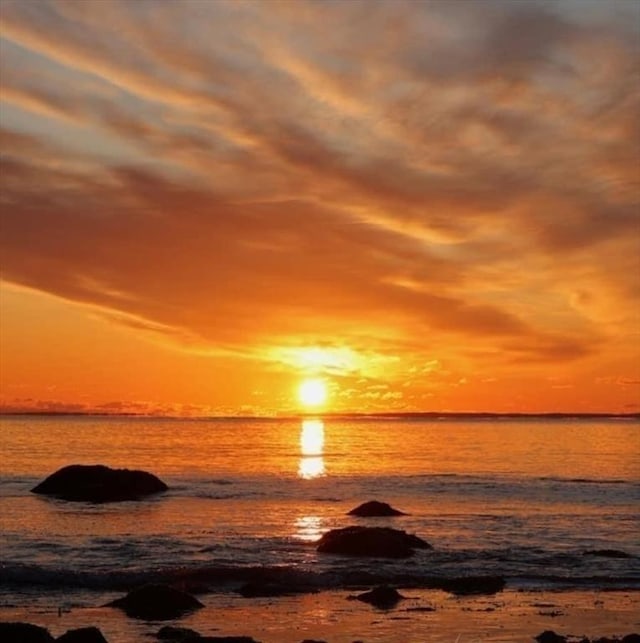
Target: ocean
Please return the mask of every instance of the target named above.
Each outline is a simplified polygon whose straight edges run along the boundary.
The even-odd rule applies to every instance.
[[[256,577],[301,581],[326,590],[345,587],[370,576],[400,586],[419,586],[424,578],[493,574],[503,575],[512,590],[639,590],[640,582],[640,422],[627,419],[321,419],[286,420],[25,416],[4,416],[0,421],[0,621],[33,613],[102,605],[128,587],[146,582],[184,579],[205,584],[212,593],[234,593],[241,584]],[[53,471],[71,462],[143,469],[155,473],[169,485],[169,491],[142,501],[104,504],[73,503],[30,494],[30,489]],[[348,558],[316,553],[314,542],[327,530],[354,524],[390,525],[425,538],[433,547],[409,559],[386,561]],[[346,515],[349,510],[370,498],[386,501],[409,515],[390,518],[363,519]],[[625,558],[587,554],[600,550],[615,550],[631,555]]]

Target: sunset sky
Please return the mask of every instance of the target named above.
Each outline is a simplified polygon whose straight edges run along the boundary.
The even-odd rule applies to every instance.
[[[640,81],[640,3],[631,1],[293,1],[1,0],[0,73],[1,198],[0,401],[4,411],[33,409],[186,414],[284,414],[301,410],[296,387],[308,376],[326,381],[329,392],[324,411],[632,412],[640,410]]]

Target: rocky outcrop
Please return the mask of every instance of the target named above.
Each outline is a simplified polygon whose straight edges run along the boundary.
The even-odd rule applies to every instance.
[[[566,637],[557,634],[553,631],[547,630],[541,633],[534,638],[539,643],[566,643],[567,640]]]
[[[200,637],[200,635],[197,631],[190,628],[171,626],[163,626],[156,634],[156,638],[164,641],[181,642],[186,639]]]
[[[0,641],[20,643],[53,643],[54,639],[47,629],[33,624],[21,622],[0,622]]]
[[[35,494],[51,496],[71,501],[85,501],[99,503],[135,500],[168,490],[167,485],[154,475],[144,471],[121,469],[112,469],[103,465],[69,465],[55,472],[31,490]]]
[[[256,581],[254,582],[249,582],[244,584],[238,589],[238,593],[245,598],[272,597],[284,596],[289,594],[296,593],[295,590],[291,590],[280,584]]]
[[[203,604],[190,594],[166,585],[145,585],[130,592],[124,597],[112,601],[106,605],[121,609],[130,617],[145,620],[168,620],[178,618],[197,609],[202,608]]]
[[[69,630],[65,633],[56,639],[56,643],[108,643],[100,630],[96,627],[85,627],[81,628]]]
[[[353,598],[360,601],[365,602],[382,609],[389,609],[395,606],[400,601],[406,598],[393,588],[386,585],[381,585],[367,592],[357,595]]]
[[[331,530],[323,535],[317,543],[317,552],[364,557],[405,558],[414,555],[416,549],[430,549],[431,545],[417,536],[409,534],[403,531],[389,528],[375,527],[350,526],[345,528]]]
[[[173,643],[260,643],[249,636],[203,636],[196,631],[188,628],[165,626],[156,633],[156,638]]]
[[[360,517],[385,517],[407,515],[405,513],[394,508],[387,503],[372,500],[362,504],[348,512],[348,515],[352,515]]]
[[[184,643],[261,643],[248,636],[202,636],[200,637],[184,639]]]
[[[640,635],[636,633],[632,633],[623,636],[620,638],[616,636],[610,637],[607,636],[603,637],[589,639],[585,637],[580,637],[580,643],[640,643]],[[534,637],[538,643],[566,643],[569,639],[574,640],[579,637],[572,635],[565,636],[558,634],[553,631],[547,630]]]

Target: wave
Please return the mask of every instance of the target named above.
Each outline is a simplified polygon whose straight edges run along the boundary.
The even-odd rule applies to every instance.
[[[454,573],[429,573],[414,569],[399,569],[394,566],[377,565],[319,570],[302,569],[296,565],[247,566],[235,565],[206,565],[143,570],[134,572],[120,571],[103,572],[66,570],[33,565],[3,565],[0,569],[0,588],[37,587],[53,590],[66,588],[100,591],[125,591],[133,587],[148,583],[164,583],[186,587],[198,587],[200,592],[235,592],[243,583],[264,583],[282,587],[285,592],[308,592],[331,589],[343,589],[384,583],[406,588],[445,589],[451,582],[466,578],[495,578],[496,574]],[[579,589],[640,591],[640,576],[619,576],[608,574],[556,574],[529,573],[516,575],[503,575],[507,587],[514,589],[555,589],[560,590]]]
[[[524,589],[545,586],[550,588],[585,587],[607,589],[640,589],[640,551],[632,547],[626,551],[579,548],[564,550],[534,546],[511,546],[488,548],[438,548],[417,553],[414,558],[403,560],[353,558],[316,554],[314,543],[287,538],[254,539],[217,543],[187,542],[169,537],[160,537],[122,541],[108,537],[95,537],[88,548],[69,548],[49,560],[17,559],[0,564],[0,587],[71,587],[95,590],[118,590],[149,582],[180,583],[205,585],[210,591],[233,591],[234,585],[247,582],[272,582],[321,589],[338,588],[359,583],[388,583],[409,587],[437,587],[442,580],[467,576],[499,576],[505,578],[509,586]],[[28,549],[32,552],[51,548],[54,542],[30,542]]]
[[[611,485],[638,484],[638,481],[627,480],[623,479],[603,479],[581,478],[544,477],[540,477],[539,480],[563,483],[585,484],[596,485]]]

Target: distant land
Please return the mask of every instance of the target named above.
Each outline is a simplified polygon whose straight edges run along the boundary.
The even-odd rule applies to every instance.
[[[466,412],[391,412],[369,413],[306,413],[287,415],[260,416],[244,415],[210,416],[194,416],[160,415],[136,413],[97,413],[86,411],[29,411],[9,412],[0,410],[0,416],[74,417],[172,419],[191,420],[277,421],[315,418],[341,420],[386,420],[390,421],[427,420],[439,421],[444,420],[483,420],[487,419],[504,420],[536,419],[559,420],[617,419],[624,420],[640,420],[640,412],[628,413],[572,413],[566,412],[520,413]]]

